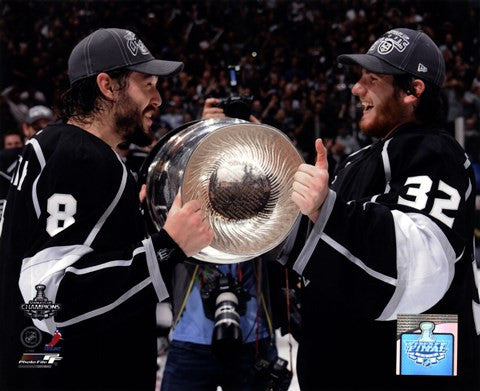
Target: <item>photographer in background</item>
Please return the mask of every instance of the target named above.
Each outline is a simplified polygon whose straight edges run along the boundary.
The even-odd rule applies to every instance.
[[[205,101],[201,119],[229,117],[242,119],[254,123],[261,123],[256,117],[252,115],[252,109],[253,97],[250,93],[250,89],[246,88],[245,91],[240,91],[240,65],[228,65],[229,85],[229,96],[222,98],[209,97]]]
[[[253,260],[229,265],[180,263],[175,266],[172,277],[173,325],[172,337],[162,381],[162,391],[175,391],[216,390],[219,385],[224,391],[235,390],[263,390],[268,389],[287,390],[291,379],[291,374],[286,367],[287,362],[277,357],[267,277],[267,263],[265,259],[257,258]],[[218,106],[220,99],[208,98],[205,102],[201,119],[222,118],[226,116],[223,108]],[[223,311],[230,315],[223,315],[223,320],[232,319],[234,324],[218,322],[217,314]],[[250,114],[251,122],[260,123],[254,116]],[[228,310],[228,306],[234,307],[234,311]]]
[[[215,118],[221,118],[226,117],[225,113],[223,108],[219,106],[219,105],[222,100],[218,98],[206,98],[202,113],[202,119]],[[249,122],[260,124],[260,120],[253,115],[249,114]]]

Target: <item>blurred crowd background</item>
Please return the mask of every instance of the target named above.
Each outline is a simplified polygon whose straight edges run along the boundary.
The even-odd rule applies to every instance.
[[[67,62],[70,51],[79,40],[99,27],[121,27],[136,32],[155,57],[170,60],[182,60],[185,64],[184,71],[175,78],[161,81],[159,87],[164,103],[153,125],[158,138],[172,128],[200,117],[205,99],[209,97],[226,97],[231,94],[227,66],[240,64],[240,93],[253,97],[252,112],[258,119],[279,129],[289,136],[308,162],[314,159],[314,138],[321,137],[326,140],[332,161],[339,161],[352,152],[373,141],[359,132],[357,124],[361,114],[361,107],[349,91],[358,76],[358,69],[342,69],[335,59],[341,53],[366,51],[378,36],[393,27],[406,27],[425,30],[440,47],[447,63],[447,77],[444,88],[444,98],[447,127],[464,146],[475,166],[478,195],[480,183],[480,0],[319,0],[315,1],[245,0],[77,1],[2,1],[0,5],[0,128],[2,147],[6,146],[6,137],[13,133],[21,135],[22,127],[32,120],[28,109],[38,105],[50,108],[56,117],[62,91],[68,88]]]

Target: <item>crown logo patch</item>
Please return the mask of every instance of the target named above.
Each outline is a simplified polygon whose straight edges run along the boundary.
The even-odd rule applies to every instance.
[[[135,34],[131,32],[127,32],[124,37],[126,41],[127,47],[134,57],[138,54],[138,50],[143,55],[147,55],[150,53],[149,51],[140,39],[137,38]]]

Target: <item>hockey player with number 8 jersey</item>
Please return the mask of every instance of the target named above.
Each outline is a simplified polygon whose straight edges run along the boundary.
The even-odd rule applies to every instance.
[[[132,31],[111,28],[97,30],[85,38],[73,49],[69,59],[69,75],[71,87],[64,95],[62,102],[64,122],[48,126],[29,141],[18,163],[1,220],[0,259],[0,390],[152,390],[155,386],[157,368],[156,339],[156,304],[169,296],[162,275],[172,261],[179,261],[193,255],[211,242],[213,235],[196,199],[182,204],[180,194],[175,199],[162,229],[148,237],[140,207],[138,185],[114,149],[121,143],[136,141],[148,146],[153,117],[162,101],[156,86],[160,76],[166,77],[179,73],[183,63],[155,59]],[[52,338],[58,329],[61,339],[54,344]]]
[[[103,365],[117,365],[122,368],[123,359],[114,364],[109,356],[131,349],[139,354],[155,355],[155,345],[149,346],[138,341],[138,334],[151,341],[146,334],[152,334],[155,329],[155,303],[168,297],[156,256],[157,250],[166,249],[168,256],[183,259],[185,255],[164,230],[146,238],[134,179],[116,153],[100,139],[74,126],[68,125],[51,125],[29,142],[19,162],[10,191],[15,196],[8,198],[2,222],[0,257],[1,261],[2,335],[2,371],[19,371],[18,362],[26,349],[19,340],[21,331],[32,324],[45,333],[44,338],[54,334],[56,327],[62,331],[63,341],[62,359],[53,372],[40,369],[23,370],[19,380],[33,374],[37,381],[46,375],[61,384],[54,371],[66,368],[82,368],[89,355],[105,355]],[[45,295],[47,299],[61,306],[56,315],[45,319],[31,319],[23,314],[21,305],[35,298],[38,284],[46,285]],[[138,369],[150,380],[155,369],[153,361],[152,366]],[[136,365],[134,361],[125,366],[131,371]],[[102,330],[110,335],[101,340]],[[77,339],[83,344],[86,339],[89,344],[77,346]],[[105,343],[114,340],[113,346]]]

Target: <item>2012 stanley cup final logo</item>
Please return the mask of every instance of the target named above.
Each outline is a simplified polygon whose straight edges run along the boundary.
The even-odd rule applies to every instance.
[[[37,292],[35,297],[27,303],[21,305],[21,309],[24,311],[25,315],[33,319],[43,320],[53,316],[61,309],[61,304],[56,304],[51,301],[46,297],[45,292],[46,286],[41,284],[37,284],[35,288]]]
[[[421,335],[416,341],[405,342],[406,351],[409,358],[416,363],[426,367],[437,364],[446,357],[448,343],[439,339],[433,337],[433,332],[435,325],[433,322],[424,322],[420,323]]]
[[[421,314],[411,315],[406,314],[397,316],[397,375],[457,376],[457,354],[455,346],[455,342],[458,334],[458,316],[454,314]]]
[[[138,50],[142,55],[146,55],[150,53],[149,51],[140,39],[139,40],[133,32],[127,32],[124,37],[126,40],[127,47],[134,57],[138,54]]]

